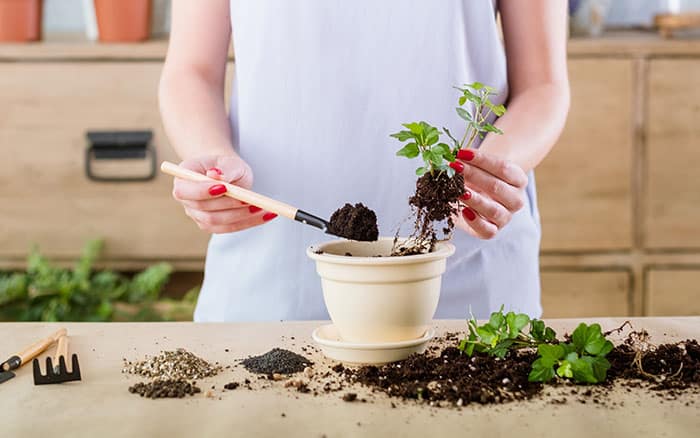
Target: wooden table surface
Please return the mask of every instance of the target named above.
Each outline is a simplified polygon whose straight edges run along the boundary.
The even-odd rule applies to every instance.
[[[15,378],[0,385],[0,437],[65,436],[77,437],[138,436],[277,436],[281,437],[408,436],[455,436],[521,437],[528,436],[605,437],[697,437],[700,430],[700,395],[687,394],[675,402],[641,391],[617,391],[610,396],[617,401],[624,401],[624,407],[605,407],[592,403],[581,404],[572,397],[563,405],[552,404],[550,398],[493,406],[467,406],[460,410],[449,408],[432,408],[414,403],[398,403],[394,410],[386,396],[372,394],[368,403],[348,403],[341,400],[342,392],[316,396],[294,392],[279,382],[273,382],[273,388],[257,391],[240,388],[233,391],[221,391],[224,383],[250,376],[241,367],[225,370],[221,375],[199,381],[203,392],[215,385],[214,398],[208,398],[202,393],[183,399],[143,399],[128,392],[128,387],[142,378],[121,374],[123,359],[137,360],[165,349],[185,348],[208,360],[232,365],[240,358],[265,352],[277,346],[300,352],[301,347],[311,343],[310,332],[321,322],[277,322],[271,323],[211,324],[177,323],[67,323],[72,349],[79,354],[83,382],[42,386],[33,386],[31,365],[22,367]],[[655,343],[700,337],[700,317],[682,318],[632,318],[633,327],[648,329]],[[3,359],[22,347],[54,331],[60,325],[40,323],[0,323],[0,354]],[[463,330],[464,321],[435,321],[438,332]],[[550,324],[560,333],[571,331],[578,321],[550,319]],[[598,318],[604,329],[617,327],[623,322],[622,318]],[[331,362],[312,352],[311,357],[317,369],[324,370]]]

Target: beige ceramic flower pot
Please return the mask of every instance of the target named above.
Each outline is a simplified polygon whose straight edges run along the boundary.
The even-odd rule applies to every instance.
[[[422,337],[429,327],[438,304],[441,285],[441,277],[446,267],[446,258],[453,254],[455,249],[451,243],[439,243],[432,253],[399,257],[388,257],[393,243],[393,238],[382,238],[375,242],[364,242],[340,240],[315,245],[307,249],[307,255],[316,261],[317,271],[321,278],[324,298],[329,314],[343,341],[358,343],[379,343],[405,341]],[[349,252],[353,257],[344,255]]]

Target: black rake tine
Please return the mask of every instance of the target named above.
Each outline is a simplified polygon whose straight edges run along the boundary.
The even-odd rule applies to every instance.
[[[81,380],[81,374],[78,359],[77,354],[72,354],[71,363],[72,361],[72,370],[71,375],[75,376],[78,380]]]

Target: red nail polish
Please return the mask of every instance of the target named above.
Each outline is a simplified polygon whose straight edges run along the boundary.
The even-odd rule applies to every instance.
[[[476,219],[476,215],[474,211],[467,207],[468,208],[464,208],[462,212],[464,217],[465,217],[470,221],[472,221]]]
[[[274,213],[267,213],[263,215],[262,219],[266,222],[271,220],[277,217],[278,215]]]
[[[262,210],[262,209],[256,206],[251,205],[251,206],[248,207],[250,213],[253,214],[258,212]]]
[[[455,161],[450,163],[449,162],[449,166],[455,170],[456,172],[461,173],[464,169],[464,164],[460,163],[462,162]]]
[[[462,149],[457,152],[457,158],[466,161],[471,161],[475,157],[475,153],[472,150],[468,149]]]
[[[208,170],[208,171],[212,171],[218,173],[216,174],[222,175],[223,173],[219,168],[213,167],[209,169]]]
[[[461,199],[466,200],[470,200],[472,196],[472,194],[469,190],[465,190],[465,192],[461,197]]]
[[[227,190],[225,186],[221,184],[217,184],[210,187],[208,191],[211,196],[217,196],[222,194],[226,192]]]

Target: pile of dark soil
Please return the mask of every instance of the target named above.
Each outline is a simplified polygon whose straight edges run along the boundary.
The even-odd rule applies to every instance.
[[[446,347],[437,357],[426,354],[416,354],[401,362],[380,366],[365,366],[357,369],[345,368],[334,369],[352,382],[357,382],[395,397],[436,402],[445,401],[458,406],[474,403],[487,404],[527,399],[531,398],[542,390],[543,384],[528,382],[527,378],[532,363],[535,359],[535,353],[521,353],[504,360],[484,355],[469,357],[463,354],[456,347]]]
[[[189,394],[191,396],[202,391],[197,387],[195,382],[191,383],[183,379],[168,379],[166,380],[157,380],[146,383],[140,382],[128,388],[130,393],[138,394],[142,397],[150,398],[154,399],[159,398],[182,398]]]
[[[250,357],[241,362],[244,367],[249,371],[254,373],[271,375],[278,374],[294,374],[302,371],[307,367],[314,364],[305,357],[285,349],[275,348],[262,355]]]
[[[454,228],[454,223],[452,216],[459,213],[458,199],[465,193],[464,180],[462,174],[456,174],[451,178],[444,171],[436,174],[427,173],[417,180],[415,194],[409,198],[409,203],[414,209],[415,217],[414,230],[409,240],[411,245],[395,247],[391,255],[412,255],[432,251],[438,239],[438,233],[435,228],[437,224],[446,222],[442,231],[445,237],[449,237]]]
[[[352,240],[363,241],[376,241],[379,235],[376,215],[374,211],[370,209],[361,203],[353,205],[346,203],[344,206],[334,212],[330,219],[328,231],[332,234]]]

